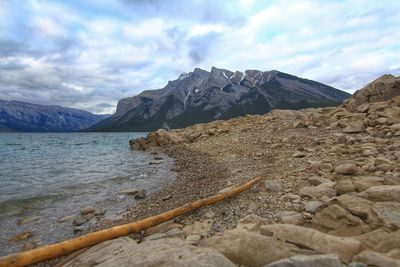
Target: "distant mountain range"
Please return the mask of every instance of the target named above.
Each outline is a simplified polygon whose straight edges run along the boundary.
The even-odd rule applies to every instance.
[[[96,115],[86,111],[58,106],[52,105],[40,105],[16,101],[8,101],[0,100],[0,132],[63,132],[78,131],[87,128],[109,116],[110,115]]]
[[[136,96],[119,100],[115,114],[90,127],[89,131],[151,131],[160,128],[178,128],[219,119],[227,119],[248,114],[264,114],[273,109],[299,109],[313,107],[336,106],[351,95],[350,94],[321,83],[301,78],[274,70],[270,71],[247,70],[243,73],[238,71],[234,72],[213,67],[210,72],[197,68],[193,72],[181,74],[178,79],[171,81],[162,89],[145,91]]]

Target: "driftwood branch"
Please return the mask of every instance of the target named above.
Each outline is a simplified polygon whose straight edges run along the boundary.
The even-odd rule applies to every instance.
[[[249,189],[254,185],[261,181],[262,177],[257,177],[242,185],[233,188],[225,192],[203,199],[193,202],[158,215],[154,216],[135,222],[106,229],[91,233],[75,238],[58,243],[52,244],[20,253],[14,254],[0,258],[0,267],[19,266],[24,266],[33,264],[58,257],[63,256],[75,251],[112,239],[127,235],[131,233],[138,233],[142,230],[169,220],[194,210],[226,199],[235,196],[240,193]]]

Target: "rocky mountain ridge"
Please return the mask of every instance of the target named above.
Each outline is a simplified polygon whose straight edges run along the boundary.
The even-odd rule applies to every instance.
[[[304,79],[274,70],[270,71],[247,70],[243,72],[220,69],[213,67],[210,72],[197,68],[193,72],[181,74],[178,79],[171,81],[162,89],[145,91],[136,96],[123,99],[118,102],[116,113],[109,118],[93,126],[90,130],[97,131],[144,131],[155,130],[159,128],[180,128],[199,123],[208,122],[219,119],[227,119],[248,114],[264,114],[273,109],[280,108],[297,109],[310,107],[333,106],[338,105],[350,95],[342,91],[320,83]]]
[[[20,132],[66,132],[82,130],[89,127],[107,117],[109,115],[96,115],[86,111],[58,106],[52,105],[40,105],[17,101],[8,101],[0,100],[0,132],[11,132],[15,131]]]

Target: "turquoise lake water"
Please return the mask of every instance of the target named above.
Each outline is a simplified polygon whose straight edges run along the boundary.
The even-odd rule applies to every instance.
[[[135,203],[135,199],[121,193],[123,189],[136,188],[144,189],[149,192],[159,189],[164,185],[173,180],[175,176],[169,171],[173,161],[165,156],[162,164],[156,166],[148,164],[154,157],[148,153],[130,150],[128,140],[142,136],[146,133],[0,133],[0,255],[19,251],[25,241],[17,242],[7,241],[18,233],[30,230],[34,236],[28,240],[40,245],[59,241],[73,236],[71,221],[57,222],[60,218],[70,215],[78,214],[80,209],[87,206],[93,206],[97,209],[107,211],[105,218],[117,218],[122,215],[127,206]]]

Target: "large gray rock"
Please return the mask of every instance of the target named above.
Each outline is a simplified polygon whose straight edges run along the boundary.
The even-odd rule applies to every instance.
[[[316,230],[304,227],[286,224],[276,224],[274,225],[270,225],[262,226],[260,230],[261,234],[267,235],[283,241],[287,241],[307,247],[321,253],[332,253],[338,255],[343,262],[349,262],[355,254],[359,252],[361,248],[361,243],[357,240],[351,238],[341,237],[326,234]]]
[[[377,202],[373,204],[372,209],[376,214],[379,219],[380,223],[390,228],[396,229],[400,228],[400,203],[398,202]]]
[[[251,266],[262,266],[271,262],[294,255],[295,255],[298,249],[294,246],[277,240],[271,237],[266,236],[253,232],[235,229],[235,230],[226,231],[223,235],[201,240],[199,246],[212,248],[215,249],[224,255],[233,262],[238,265]]]
[[[299,255],[293,256],[289,258],[280,260],[269,264],[265,267],[342,267],[341,261],[337,255],[331,254],[326,254],[324,255]]]
[[[181,266],[195,266],[199,267],[210,266],[220,266],[233,267],[235,265],[217,251],[205,248],[200,248],[189,245],[186,242],[179,239],[164,239],[152,241],[148,241],[138,244],[130,238],[124,237],[117,239],[104,242],[91,248],[66,262],[63,266],[70,267],[90,266],[109,267],[113,266],[126,267],[136,267]]]

